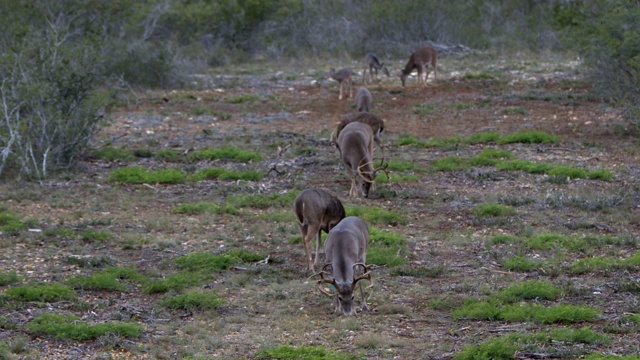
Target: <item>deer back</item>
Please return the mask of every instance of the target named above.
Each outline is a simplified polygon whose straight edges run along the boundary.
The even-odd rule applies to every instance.
[[[356,106],[358,111],[361,112],[369,112],[372,105],[372,95],[368,89],[364,87],[360,87],[358,91],[355,98],[356,100]]]
[[[325,262],[332,264],[334,279],[338,285],[348,285],[349,288],[354,280],[354,264],[359,263],[366,263],[366,253],[369,240],[369,233],[366,225],[363,220],[354,216],[344,218],[328,234],[325,246]]]
[[[337,143],[340,150],[342,161],[346,167],[357,173],[361,167],[365,172],[371,173],[373,146],[373,132],[370,126],[360,122],[351,122],[345,126],[339,134]]]
[[[329,77],[330,77],[339,82],[342,82],[352,77],[353,69],[350,67],[344,67],[337,71],[333,68],[330,69],[329,73]]]
[[[347,125],[353,122],[357,122],[364,123],[370,126],[375,137],[380,137],[385,128],[385,121],[381,117],[377,115],[372,113],[368,113],[360,112],[361,113],[350,114],[343,116],[342,120],[338,124],[334,136],[338,137],[340,133],[344,128]]]
[[[342,220],[346,215],[343,205],[339,199],[325,190],[319,189],[305,189],[297,196],[294,202],[294,210],[301,224],[306,225],[313,224],[320,225],[321,230],[328,233],[332,228]]]

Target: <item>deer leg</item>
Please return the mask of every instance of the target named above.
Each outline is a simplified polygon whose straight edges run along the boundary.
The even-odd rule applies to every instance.
[[[303,236],[303,240],[305,249],[305,253],[308,267],[308,271],[309,270],[313,272],[314,270],[314,263],[312,257],[311,248],[311,244],[312,238],[318,230],[315,229],[315,227],[306,225],[306,231]]]
[[[359,284],[361,296],[362,297],[363,305],[362,309],[363,311],[366,310],[368,311],[368,308],[365,296],[364,297],[364,292],[362,286],[362,282],[359,283]]]
[[[316,245],[314,261],[313,262],[314,266],[317,265],[318,258],[321,240],[321,232],[322,231],[318,230],[316,236]]]
[[[343,82],[340,82],[339,96],[339,100],[342,100],[343,96]]]

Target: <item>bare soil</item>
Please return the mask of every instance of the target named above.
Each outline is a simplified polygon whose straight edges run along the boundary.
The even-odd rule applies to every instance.
[[[236,247],[270,255],[268,265],[247,264],[215,275],[208,286],[227,302],[217,311],[193,312],[163,310],[155,302],[165,295],[145,295],[138,286],[115,292],[78,291],[83,306],[70,303],[27,303],[21,308],[0,307],[1,315],[13,326],[0,326],[0,343],[26,337],[27,349],[16,357],[37,359],[152,358],[253,358],[258,350],[279,345],[315,345],[371,359],[450,359],[463,348],[514,332],[534,333],[553,326],[588,327],[612,338],[609,345],[542,344],[543,357],[573,358],[585,353],[638,354],[638,324],[625,321],[623,316],[638,312],[638,292],[622,285],[639,283],[638,270],[617,269],[574,276],[566,267],[581,258],[602,255],[626,258],[637,251],[640,230],[639,139],[624,133],[625,124],[617,110],[589,95],[588,85],[580,79],[580,67],[563,59],[532,59],[516,57],[491,61],[442,58],[437,81],[432,78],[425,89],[412,77],[403,89],[398,78],[386,78],[368,87],[374,98],[373,111],[386,120],[385,140],[387,160],[412,162],[426,171],[433,160],[455,155],[467,158],[490,146],[511,151],[518,159],[613,171],[613,181],[574,179],[563,182],[550,181],[547,175],[500,171],[488,166],[448,172],[417,171],[420,181],[379,184],[368,199],[348,197],[349,181],[328,138],[340,116],[355,111],[354,99],[338,100],[338,85],[322,79],[322,70],[287,69],[275,72],[206,75],[206,90],[140,91],[112,112],[114,122],[101,133],[96,147],[107,145],[130,149],[174,149],[183,152],[229,144],[264,153],[262,162],[247,164],[219,161],[170,163],[150,158],[111,161],[87,158],[77,172],[40,184],[9,181],[0,185],[4,205],[34,222],[39,230],[66,227],[109,231],[111,240],[50,239],[37,232],[26,232],[16,237],[3,235],[0,271],[15,270],[28,281],[54,282],[96,270],[67,263],[68,256],[109,257],[118,265],[168,275],[176,271],[171,259],[197,251],[222,252]],[[313,187],[325,188],[339,196],[346,206],[377,206],[403,215],[406,224],[372,225],[403,236],[408,240],[407,265],[421,269],[445,268],[443,274],[428,278],[392,275],[387,267],[376,268],[372,310],[351,318],[334,315],[332,302],[319,293],[305,271],[303,245],[288,241],[299,235],[296,221],[276,222],[260,215],[292,212],[291,207],[249,208],[241,216],[173,214],[176,205],[203,201],[218,203],[233,195],[284,193]],[[483,298],[508,285],[534,278],[554,283],[566,290],[561,300],[541,304],[581,304],[601,310],[599,320],[589,323],[545,325],[519,322],[454,320],[450,310],[467,298]],[[630,239],[625,246],[605,247],[562,255],[528,250],[523,256],[557,259],[552,269],[537,269],[530,273],[506,271],[500,264],[506,258],[524,250],[489,243],[496,234],[528,236],[544,233],[623,236]],[[142,324],[146,330],[140,339],[103,338],[83,343],[27,334],[21,326],[45,311],[72,312],[89,321],[123,320]],[[108,182],[110,170],[135,164],[153,168],[182,167],[186,172],[210,166],[260,169],[267,174],[261,182],[206,181],[174,185],[131,185]],[[486,131],[508,134],[527,129],[559,135],[560,142],[545,144],[486,144],[428,148],[397,145],[401,136],[408,134],[418,139],[462,137]],[[514,204],[517,215],[499,219],[481,219],[471,214],[474,206],[484,203]],[[234,97],[252,95],[254,100],[229,101]],[[533,358],[535,354],[522,351],[515,358]]]

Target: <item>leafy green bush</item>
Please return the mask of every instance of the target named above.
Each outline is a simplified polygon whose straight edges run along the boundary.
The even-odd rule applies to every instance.
[[[143,330],[141,326],[134,324],[112,322],[93,325],[82,321],[77,316],[52,313],[45,313],[26,324],[26,330],[31,333],[38,334],[44,334],[54,336],[59,339],[69,339],[81,341],[95,339],[106,334],[114,334],[118,336],[129,337],[139,337]]]

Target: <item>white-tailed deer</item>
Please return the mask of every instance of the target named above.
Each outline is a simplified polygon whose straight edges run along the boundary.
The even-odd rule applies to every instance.
[[[434,80],[437,80],[437,53],[435,49],[431,47],[424,47],[417,50],[411,55],[409,60],[402,71],[400,76],[402,84],[404,87],[407,78],[415,68],[417,69],[418,75],[418,81],[422,82],[424,86],[427,86],[427,80],[429,73],[429,63],[434,67]],[[423,71],[425,74],[424,81],[422,78]]]
[[[364,60],[363,84],[367,84],[366,79],[367,70],[369,73],[369,78],[370,82],[373,82],[373,72],[375,69],[375,74],[376,80],[378,77],[378,70],[382,69],[381,70],[388,78],[390,75],[389,70],[384,64],[380,62],[376,54],[372,53],[366,53]]]
[[[373,141],[374,137],[372,129],[369,125],[361,122],[351,122],[344,127],[340,132],[336,143],[340,154],[341,160],[344,166],[349,173],[351,178],[351,186],[349,194],[350,197],[357,197],[356,183],[358,183],[361,193],[365,198],[369,196],[369,192],[374,182],[376,173],[381,170],[386,171],[386,165],[373,169]]]
[[[334,68],[331,68],[329,71],[328,76],[338,82],[340,86],[339,100],[343,99],[343,86],[348,87],[349,93],[349,98],[353,97],[352,96],[352,77],[353,71],[351,67],[344,67],[336,72]]]
[[[369,238],[368,226],[359,217],[351,216],[344,219],[333,228],[328,234],[325,246],[325,264],[319,274],[322,278],[318,282],[319,290],[326,295],[335,296],[335,314],[341,311],[344,316],[356,315],[354,304],[354,291],[356,286],[361,280],[366,279],[371,283],[367,288],[372,288],[370,269],[366,265],[366,255]],[[362,310],[368,310],[367,302],[361,284],[360,288],[363,304]],[[323,283],[335,286],[335,292],[322,288]],[[333,278],[328,277],[329,268],[332,268]],[[359,267],[363,270],[361,275],[357,275]]]
[[[345,217],[345,210],[340,200],[325,190],[319,189],[304,189],[297,197],[294,202],[294,210],[299,220],[299,225],[302,235],[308,269],[313,272],[315,263],[317,264],[321,238],[321,231],[328,232]],[[314,236],[316,240],[315,256],[312,259],[311,248],[311,243]]]
[[[369,112],[371,108],[372,104],[372,95],[368,89],[362,86],[357,92],[355,99],[356,103],[357,110],[360,112]]]
[[[337,125],[336,130],[331,135],[330,140],[332,144],[336,144],[336,140],[343,128],[348,124],[354,122],[359,122],[364,123],[370,126],[374,135],[374,140],[381,150],[382,154],[382,159],[384,162],[384,145],[382,141],[381,136],[385,128],[385,121],[379,116],[377,114],[360,112],[362,113],[349,114],[345,115]]]

